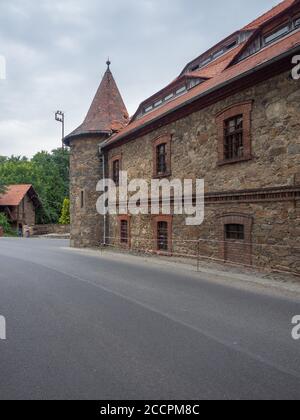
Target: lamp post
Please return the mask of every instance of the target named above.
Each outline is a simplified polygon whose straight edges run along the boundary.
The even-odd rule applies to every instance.
[[[55,120],[60,123],[62,124],[62,147],[64,150],[64,145],[63,141],[64,137],[65,119],[65,115],[64,112],[60,111],[57,111],[55,114]]]

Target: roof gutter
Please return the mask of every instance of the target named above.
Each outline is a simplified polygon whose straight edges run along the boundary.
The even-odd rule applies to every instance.
[[[192,104],[197,101],[211,94],[228,86],[233,83],[238,81],[257,72],[266,68],[271,65],[280,61],[300,51],[300,43],[297,46],[282,54],[249,70],[248,71],[237,76],[192,98],[159,116],[151,120],[146,122],[140,126],[119,137],[115,140],[110,142],[103,146],[103,149],[107,149],[116,144],[121,140],[138,133],[140,131],[144,128],[159,121],[163,118],[171,114],[175,113],[188,105]]]

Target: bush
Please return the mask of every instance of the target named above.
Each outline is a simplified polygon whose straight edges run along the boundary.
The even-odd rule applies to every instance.
[[[4,213],[0,213],[0,225],[3,229],[4,230],[4,234],[9,235],[13,235],[13,233],[14,233],[8,220],[5,214]]]
[[[65,198],[63,204],[61,215],[61,216],[59,220],[59,224],[64,225],[69,225],[70,223],[70,200],[67,198]]]

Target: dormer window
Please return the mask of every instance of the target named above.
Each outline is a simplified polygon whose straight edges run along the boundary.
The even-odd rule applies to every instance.
[[[154,107],[158,107],[163,104],[163,100],[158,100],[158,101],[154,103]]]
[[[226,50],[229,50],[233,48],[237,45],[237,43],[239,42],[235,41],[230,44],[226,46]]]
[[[185,92],[186,90],[186,86],[184,86],[180,88],[176,91],[176,95],[179,95]]]
[[[167,101],[171,100],[174,96],[174,93],[170,93],[172,94],[167,95],[164,100]]]
[[[262,34],[258,36],[252,42],[248,47],[240,56],[237,60],[239,62],[245,59],[261,50],[262,48],[267,46],[276,41],[286,36],[290,33],[296,30],[299,30],[300,24],[300,16],[293,16],[295,17],[290,16],[289,21],[285,20],[286,21],[271,31]]]
[[[217,58],[224,54],[224,50],[223,49],[219,51],[218,51],[213,54],[212,59],[216,59]]]
[[[146,107],[145,109],[145,113],[146,113],[150,112],[153,108],[152,104],[151,106]]]
[[[283,36],[289,32],[290,31],[290,27],[289,24],[288,24],[276,29],[276,30],[269,34],[264,37],[264,41],[266,45],[267,44],[273,42],[277,39]]]

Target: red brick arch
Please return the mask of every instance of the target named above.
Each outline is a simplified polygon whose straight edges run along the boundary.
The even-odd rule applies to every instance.
[[[219,229],[220,251],[220,257],[225,261],[229,261],[243,264],[248,265],[252,265],[252,237],[253,217],[247,214],[233,213],[223,214],[219,219]],[[225,232],[226,225],[230,225],[231,224],[244,225],[244,234],[245,236],[243,241],[226,241]]]

